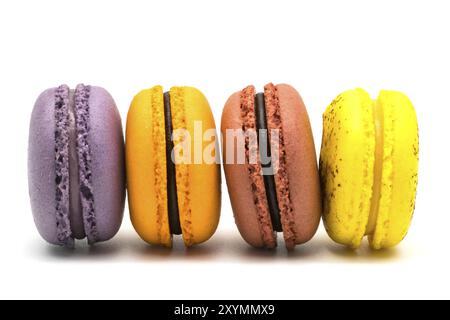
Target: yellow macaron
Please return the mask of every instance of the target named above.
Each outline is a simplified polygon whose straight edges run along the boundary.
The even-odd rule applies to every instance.
[[[126,163],[129,206],[132,224],[142,239],[152,244],[160,244],[171,248],[173,234],[182,234],[185,245],[189,246],[203,242],[209,239],[215,231],[219,220],[221,200],[220,181],[220,167],[218,159],[217,138],[215,134],[216,127],[208,101],[200,91],[192,87],[172,87],[169,92],[164,93],[160,85],[140,92],[134,97],[127,116],[126,137]]]
[[[405,237],[409,228],[414,209],[418,174],[418,153],[419,147],[417,118],[414,108],[408,97],[399,92],[382,90],[376,100],[372,100],[368,93],[361,89],[354,89],[340,94],[328,107],[323,116],[323,133],[320,160],[320,172],[323,202],[323,221],[329,236],[336,242],[355,248],[359,247],[364,236],[368,236],[370,246],[374,249],[388,248],[396,245]]]

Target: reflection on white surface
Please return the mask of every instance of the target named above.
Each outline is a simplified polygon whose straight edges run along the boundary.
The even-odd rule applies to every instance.
[[[310,241],[303,245],[299,245],[292,251],[287,251],[284,246],[282,234],[278,234],[278,248],[273,250],[253,248],[242,239],[237,230],[218,231],[209,241],[186,249],[180,236],[174,237],[172,249],[160,246],[150,245],[141,240],[133,230],[122,231],[112,240],[89,247],[85,241],[79,241],[74,249],[70,249],[49,245],[42,241],[31,245],[29,252],[34,259],[44,261],[58,261],[62,262],[73,261],[120,261],[129,263],[144,262],[160,262],[164,263],[202,261],[208,263],[223,262],[246,263],[250,262],[277,263],[281,262],[288,263],[335,262],[353,263],[374,262],[388,262],[407,258],[406,252],[398,248],[394,248],[380,251],[371,250],[365,242],[359,250],[353,250],[334,243],[327,236],[322,230]]]

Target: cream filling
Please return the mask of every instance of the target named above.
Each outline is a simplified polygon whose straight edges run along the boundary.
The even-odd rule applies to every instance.
[[[375,99],[372,104],[373,110],[373,119],[375,127],[375,148],[374,171],[374,177],[372,190],[372,194],[369,217],[365,232],[365,235],[373,235],[375,231],[379,210],[379,205],[381,194],[382,169],[383,165],[383,158],[384,136],[383,138],[384,124],[383,109],[381,103]]]
[[[83,239],[85,236],[80,197],[79,192],[79,170],[78,157],[76,145],[77,139],[77,135],[75,113],[75,94],[74,90],[70,90],[69,95],[69,106],[68,110],[69,116],[69,125],[68,129],[69,135],[69,195],[70,203],[69,216],[72,232],[75,239]]]

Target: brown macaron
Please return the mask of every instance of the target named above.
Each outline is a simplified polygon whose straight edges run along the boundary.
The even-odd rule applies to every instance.
[[[223,158],[226,180],[236,223],[242,237],[252,246],[273,248],[277,246],[276,233],[283,232],[286,248],[293,249],[295,245],[308,241],[316,232],[320,219],[321,212],[320,187],[314,143],[308,115],[304,104],[298,92],[292,87],[286,84],[274,85],[270,83],[264,86],[264,93],[256,93],[254,86],[249,86],[231,96],[226,103],[222,114],[221,129],[223,140]]]

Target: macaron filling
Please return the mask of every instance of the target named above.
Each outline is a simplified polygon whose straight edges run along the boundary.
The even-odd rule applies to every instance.
[[[55,118],[55,159],[56,207],[57,241],[59,245],[70,247],[74,246],[74,238],[80,239],[87,237],[89,243],[91,244],[97,241],[98,237],[92,188],[91,153],[88,141],[88,135],[90,130],[89,113],[89,103],[90,87],[79,84],[75,91],[71,91],[68,86],[62,85],[56,89],[54,110]]]
[[[76,146],[77,136],[75,113],[75,90],[69,90],[69,123],[68,127],[69,137],[69,210],[69,218],[73,237],[77,239],[81,239],[85,238],[84,224],[82,214],[79,184],[79,174],[78,155]]]
[[[374,100],[372,104],[373,108],[373,117],[375,132],[375,145],[374,168],[374,179],[372,189],[372,193],[370,209],[367,226],[366,225],[365,235],[373,235],[375,231],[378,216],[381,193],[383,158],[384,139],[383,135],[384,131],[384,120],[382,104],[378,100]]]
[[[164,113],[166,148],[166,161],[167,183],[167,202],[168,208],[169,228],[171,234],[180,235],[182,232],[179,213],[176,180],[176,171],[175,164],[172,160],[171,153],[174,148],[174,144],[172,140],[172,135],[173,131],[170,98],[170,92],[166,92],[163,94],[164,102]]]
[[[282,228],[280,216],[280,211],[278,205],[274,176],[271,157],[271,150],[267,126],[264,93],[257,93],[255,96],[255,113],[258,143],[260,159],[263,172],[263,177],[266,195],[273,231],[282,232]]]

